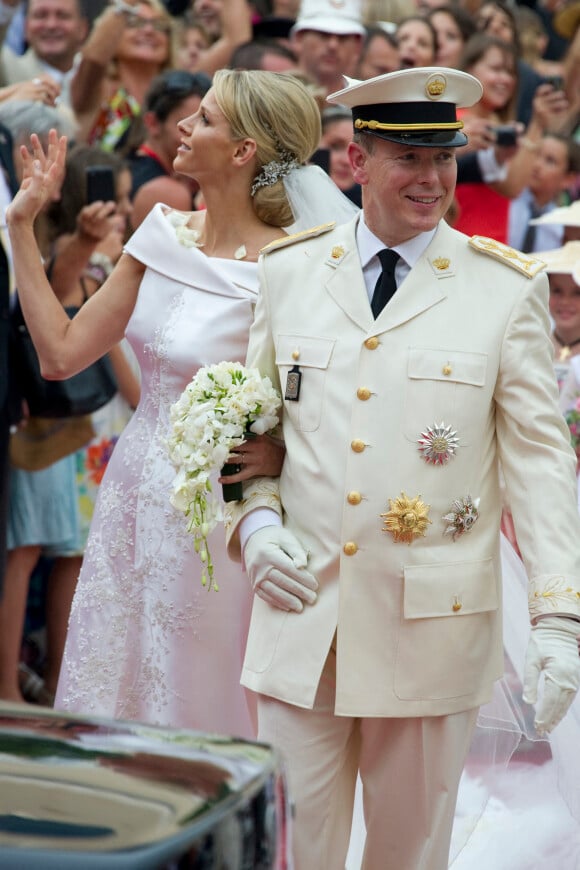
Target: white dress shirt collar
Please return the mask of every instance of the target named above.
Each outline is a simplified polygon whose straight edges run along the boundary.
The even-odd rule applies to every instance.
[[[377,255],[379,251],[387,247],[378,237],[373,234],[364,221],[364,213],[361,212],[356,231],[356,241],[362,268],[367,294],[370,302],[378,278],[381,271],[381,265]],[[421,233],[411,239],[392,247],[401,257],[396,266],[395,275],[397,287],[399,287],[420,258],[432,240],[436,232],[436,228],[430,231]]]
[[[372,258],[377,256],[378,252],[386,247],[385,243],[372,233],[366,224],[364,217],[364,212],[362,212],[357,227],[357,245],[363,269],[369,264]],[[412,238],[392,247],[405,262],[409,269],[413,268],[432,240],[436,232],[436,228],[430,231],[423,232]]]

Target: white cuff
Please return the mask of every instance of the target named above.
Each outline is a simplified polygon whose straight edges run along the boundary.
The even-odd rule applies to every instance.
[[[240,547],[243,560],[243,554],[245,546],[250,536],[256,531],[263,527],[276,525],[281,527],[282,523],[281,517],[274,511],[267,507],[259,507],[249,513],[240,521],[239,530]]]

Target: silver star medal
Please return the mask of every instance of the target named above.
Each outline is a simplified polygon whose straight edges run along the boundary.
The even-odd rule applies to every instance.
[[[419,450],[424,460],[428,463],[438,465],[442,465],[446,463],[454,456],[459,443],[456,431],[453,430],[451,426],[446,426],[442,421],[442,423],[427,427],[418,440]]]
[[[454,541],[466,532],[470,531],[479,517],[479,509],[480,498],[474,500],[468,495],[453,501],[451,511],[443,516],[442,519],[447,525],[444,531],[443,535],[451,535]]]

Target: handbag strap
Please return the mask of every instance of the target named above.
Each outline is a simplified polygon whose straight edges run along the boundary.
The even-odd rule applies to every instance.
[[[89,297],[87,290],[85,281],[83,276],[81,274],[80,279],[80,283],[82,291],[82,301],[81,305],[87,301]],[[50,260],[47,267],[46,271],[46,275],[49,281],[51,281],[52,275],[53,270],[56,259],[56,255],[53,255]]]

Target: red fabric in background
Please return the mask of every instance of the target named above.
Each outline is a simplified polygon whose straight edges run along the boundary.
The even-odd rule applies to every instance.
[[[456,185],[456,199],[458,210],[457,218],[453,225],[458,230],[469,236],[477,234],[493,238],[507,244],[509,199],[482,183],[466,183]]]

